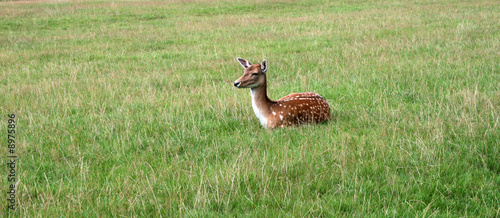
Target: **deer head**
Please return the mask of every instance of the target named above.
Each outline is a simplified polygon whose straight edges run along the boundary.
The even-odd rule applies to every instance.
[[[260,64],[252,64],[248,61],[244,59],[240,58],[237,58],[238,62],[243,66],[244,70],[243,75],[238,79],[234,82],[234,86],[238,88],[257,88],[266,83],[266,79],[265,74],[267,70],[267,61],[265,60]]]

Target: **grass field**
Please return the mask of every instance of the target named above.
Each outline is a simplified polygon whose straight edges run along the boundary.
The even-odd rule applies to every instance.
[[[419,217],[464,216],[499,217],[500,211],[500,1],[321,1],[178,1],[166,2],[126,1],[76,1],[0,2],[0,135],[2,164],[7,162],[7,114],[16,114],[16,152],[18,156],[16,172],[16,211],[9,210],[6,196],[11,183],[2,175],[2,215],[47,217],[68,216],[249,216],[264,217],[287,216],[374,216]],[[232,84],[243,72],[235,57],[243,57],[252,62],[268,61],[268,93],[273,100],[290,93],[310,91],[319,93],[330,102],[333,118],[326,124],[271,130],[262,128],[252,109],[249,90],[235,89]]]

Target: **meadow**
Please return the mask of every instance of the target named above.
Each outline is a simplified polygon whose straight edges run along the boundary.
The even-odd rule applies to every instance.
[[[164,217],[231,216],[267,217],[284,216],[365,217],[439,217],[446,216],[499,217],[500,210],[500,1],[421,0],[339,1],[312,0],[308,1],[261,0],[251,1],[114,1],[93,0],[89,1],[0,1],[0,151],[2,163],[8,162],[8,114],[16,114],[16,210],[8,209],[7,193],[11,184],[4,175],[0,187],[2,217],[57,217],[160,216]],[[328,100],[333,117],[328,123],[272,130],[262,128],[252,109],[249,91],[234,88],[232,84],[243,72],[235,57],[242,57],[256,64],[267,58],[268,95],[273,100],[293,92],[317,92]]]

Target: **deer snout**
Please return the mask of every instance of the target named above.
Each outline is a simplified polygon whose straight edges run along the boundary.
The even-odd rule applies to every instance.
[[[236,81],[235,80],[234,85],[235,87],[239,87],[239,86],[241,83],[242,82]]]

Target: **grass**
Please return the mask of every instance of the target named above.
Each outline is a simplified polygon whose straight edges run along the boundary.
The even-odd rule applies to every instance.
[[[150,1],[74,1],[0,2],[0,110],[3,117],[0,139],[6,141],[7,113],[17,114],[17,191],[18,203],[16,211],[7,210],[7,200],[2,198],[2,213],[6,216],[312,216],[500,216],[500,4],[496,1],[307,1]],[[241,67],[234,59],[239,56],[255,62],[268,59],[268,93],[273,100],[293,92],[315,91],[329,100],[334,117],[328,124],[272,130],[263,129],[254,115],[248,90],[235,90],[231,83],[243,73]],[[9,184],[5,176],[0,191],[6,193]],[[1,154],[7,154],[7,144],[1,144]]]

